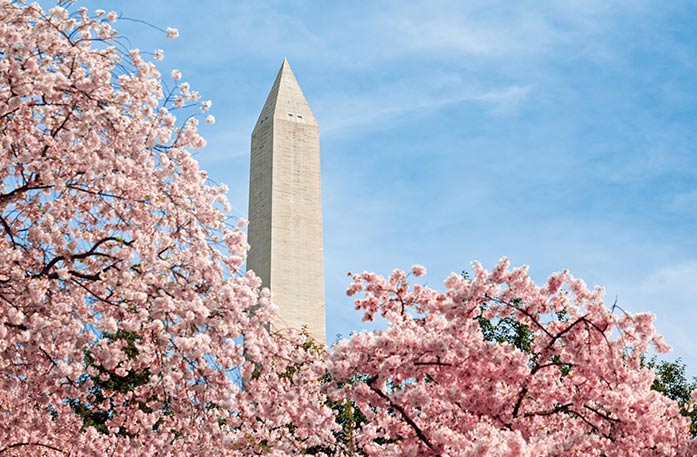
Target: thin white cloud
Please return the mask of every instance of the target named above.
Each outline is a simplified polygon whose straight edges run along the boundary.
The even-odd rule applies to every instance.
[[[368,93],[346,95],[330,94],[327,99],[318,100],[321,107],[331,107],[331,111],[325,112],[322,121],[322,133],[328,135],[336,135],[352,131],[359,127],[380,125],[380,129],[388,127],[391,121],[410,114],[429,114],[445,107],[467,102],[480,103],[489,113],[500,115],[513,113],[530,93],[530,87],[513,85],[497,89],[482,91],[462,86],[444,91],[427,87],[426,93],[419,94],[413,86],[398,83],[390,86],[384,86]]]
[[[354,69],[369,68],[404,59],[461,59],[465,56],[503,58],[545,55],[572,45],[576,52],[596,52],[601,55],[608,51],[597,46],[587,47],[577,45],[582,41],[595,42],[591,38],[614,32],[615,22],[649,10],[644,2],[598,1],[569,1],[544,4],[533,1],[511,2],[484,0],[467,1],[449,0],[444,1],[423,0],[408,2],[381,2],[317,8],[310,14],[303,4],[279,6],[260,2],[230,2],[224,9],[227,35],[223,38],[232,45],[224,49],[225,54],[273,58],[286,56],[306,60],[321,60],[328,66]]]
[[[521,103],[528,97],[531,90],[530,86],[523,86],[513,85],[502,90],[486,92],[480,95],[477,99],[489,105],[491,113],[504,115],[505,114],[510,114],[516,111]]]

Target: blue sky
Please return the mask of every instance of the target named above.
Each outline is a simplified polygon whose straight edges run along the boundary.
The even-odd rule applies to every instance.
[[[537,282],[565,267],[592,285],[605,285],[608,300],[634,312],[649,310],[657,314],[657,326],[675,350],[667,358],[682,357],[692,375],[697,375],[697,237],[697,31],[697,4],[687,1],[433,1],[334,1],[118,1],[85,1],[87,7],[109,9],[165,27],[178,27],[181,35],[177,41],[166,41],[161,33],[125,20],[116,25],[142,51],[164,48],[163,74],[176,67],[203,97],[212,99],[216,125],[201,127],[209,146],[197,156],[214,181],[228,184],[235,215],[247,215],[249,136],[283,58],[287,57],[321,126],[328,337],[365,328],[344,291],[348,283],[345,272],[368,270],[384,273],[419,262],[428,268],[427,283],[439,289],[447,273],[467,269],[474,258],[491,268],[500,256],[509,256],[514,265],[527,264]]]

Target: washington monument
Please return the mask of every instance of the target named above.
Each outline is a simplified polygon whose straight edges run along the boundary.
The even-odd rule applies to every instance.
[[[274,328],[307,327],[311,335],[320,343],[326,343],[320,166],[319,127],[288,62],[284,60],[252,133],[251,150],[248,239],[251,247],[247,261],[247,268],[254,271],[272,291],[272,300],[280,309],[278,320],[271,323]]]

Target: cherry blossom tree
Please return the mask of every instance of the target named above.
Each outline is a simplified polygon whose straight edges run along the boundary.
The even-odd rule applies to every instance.
[[[197,131],[198,119],[208,107],[175,70],[167,81],[139,49],[127,49],[112,25],[118,14],[57,6],[46,13],[38,4],[0,0],[0,312],[0,455],[206,455],[295,454],[333,440],[334,418],[319,391],[325,365],[300,332],[269,333],[266,325],[275,310],[255,275],[239,273],[248,247],[240,225],[230,225],[224,214],[226,206],[225,187],[211,187],[190,152],[206,144]],[[179,125],[174,114],[179,110],[188,115]],[[167,29],[167,36],[176,38],[177,30]]]
[[[450,275],[443,293],[418,284],[411,286],[404,271],[396,270],[387,278],[371,273],[355,274],[348,295],[363,294],[355,302],[367,321],[378,315],[389,322],[386,331],[363,332],[337,344],[331,356],[331,399],[345,406],[347,399],[360,413],[360,419],[353,422],[352,434],[343,437],[350,447],[370,455],[529,456],[597,455],[602,456],[672,456],[688,452],[689,420],[681,415],[677,403],[650,388],[656,375],[640,361],[652,344],[659,353],[670,349],[653,327],[653,314],[645,313],[632,315],[604,304],[601,289],[591,290],[566,271],[552,275],[544,286],[536,286],[523,267],[511,270],[504,258],[491,273],[475,262],[473,278]],[[530,330],[529,338],[519,348],[505,340],[486,341],[481,320],[493,322],[509,318]],[[417,265],[412,272],[417,277],[426,271]]]

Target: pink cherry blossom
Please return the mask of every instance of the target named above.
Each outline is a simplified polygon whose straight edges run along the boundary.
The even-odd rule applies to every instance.
[[[321,390],[325,353],[298,331],[277,332],[267,329],[275,308],[257,277],[241,270],[248,247],[241,228],[227,226],[227,216],[218,209],[227,205],[225,186],[211,187],[190,152],[205,145],[194,118],[178,125],[165,94],[159,71],[136,50],[126,52],[113,26],[82,9],[76,14],[59,5],[45,13],[38,4],[0,0],[0,291],[0,455],[146,456],[237,455],[296,455],[313,446],[332,445],[337,424]],[[196,104],[199,95],[185,88],[179,95],[186,104]],[[107,21],[116,20],[116,13],[108,13]]]
[[[426,274],[426,268],[421,265],[413,265],[411,269],[412,273],[415,277],[418,277],[422,276]]]
[[[536,286],[524,268],[511,269],[505,257],[489,273],[479,264],[474,264],[473,279],[450,275],[444,292],[408,283],[404,272],[396,270],[387,278],[371,273],[354,274],[347,294],[356,297],[355,306],[371,321],[377,314],[388,322],[387,330],[355,334],[351,339],[339,342],[330,355],[330,370],[334,384],[327,389],[333,401],[354,403],[368,420],[353,435],[354,445],[369,455],[471,455],[494,456],[600,455],[674,456],[688,451],[688,419],[679,415],[678,404],[650,388],[655,375],[640,362],[652,342],[661,351],[666,345],[655,332],[652,313],[632,315],[605,307],[601,289],[591,290],[567,271],[552,275],[545,286]],[[479,321],[483,317],[494,321],[507,317],[526,325],[534,337],[528,353],[505,342],[485,341]]]

